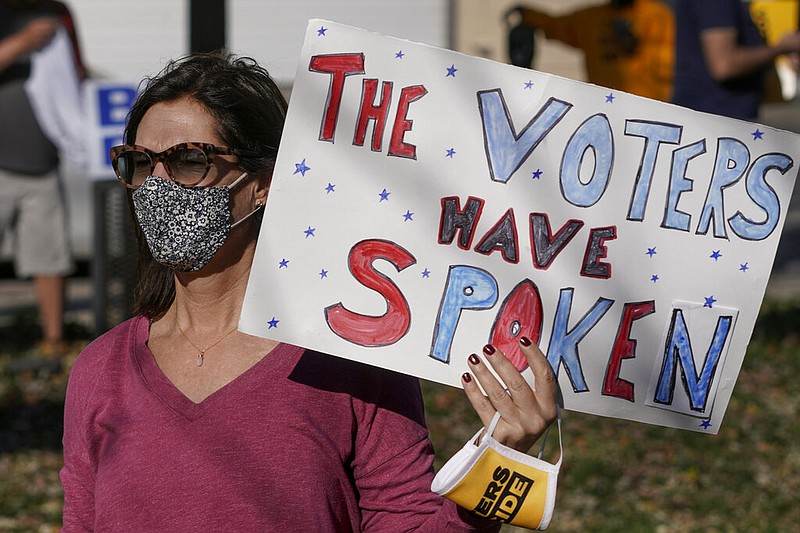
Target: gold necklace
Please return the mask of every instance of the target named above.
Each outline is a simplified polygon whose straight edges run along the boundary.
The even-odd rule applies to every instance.
[[[221,342],[237,329],[238,326],[234,326],[234,328],[225,333],[222,337],[212,344],[204,349],[198,348],[189,338],[180,326],[179,322],[176,316],[176,324],[180,332],[183,336],[198,352],[196,360],[196,364],[199,368],[203,365],[205,353],[212,348]]]

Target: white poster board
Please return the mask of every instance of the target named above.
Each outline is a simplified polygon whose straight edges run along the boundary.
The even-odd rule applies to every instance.
[[[616,91],[385,36],[323,20],[311,20],[308,27],[240,325],[241,330],[458,387],[469,355],[491,341],[524,369],[517,343],[522,334],[539,343],[558,375],[567,409],[716,434],[741,366],[767,283],[797,172],[798,136],[755,124],[700,113]]]

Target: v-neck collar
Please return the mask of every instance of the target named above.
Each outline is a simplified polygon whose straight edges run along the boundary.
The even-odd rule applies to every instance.
[[[299,347],[283,343],[278,344],[272,351],[243,373],[197,404],[182,393],[161,370],[147,344],[149,338],[150,322],[144,317],[140,317],[134,328],[135,341],[132,355],[144,382],[158,400],[171,410],[189,420],[196,420],[222,406],[235,402],[255,386],[261,384],[265,384],[265,380],[285,377],[294,367],[304,350]]]

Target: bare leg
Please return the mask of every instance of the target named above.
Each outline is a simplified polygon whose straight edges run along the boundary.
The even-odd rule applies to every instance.
[[[34,284],[37,297],[41,324],[45,342],[60,343],[63,339],[65,296],[66,279],[62,276],[39,276],[34,278]]]

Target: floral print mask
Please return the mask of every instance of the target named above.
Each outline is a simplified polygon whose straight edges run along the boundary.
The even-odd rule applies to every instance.
[[[187,188],[167,179],[154,176],[147,177],[140,187],[133,192],[132,196],[135,213],[153,258],[158,262],[176,271],[189,272],[197,271],[207,265],[226,240],[230,230],[253,214],[255,210],[234,224],[230,225],[230,190],[246,176],[246,172],[229,185],[198,188]]]

